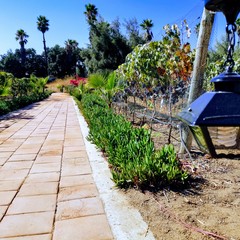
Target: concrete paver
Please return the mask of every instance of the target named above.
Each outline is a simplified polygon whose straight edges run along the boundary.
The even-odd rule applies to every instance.
[[[87,159],[87,155],[86,151],[73,151],[65,152],[64,150],[63,157],[64,159],[68,159],[79,158],[79,157]]]
[[[14,237],[27,236],[31,235],[51,233],[53,229],[53,226],[54,212],[40,212],[38,213],[31,213],[27,214],[11,215],[5,216],[2,220],[0,224],[0,238]]]
[[[2,218],[6,211],[8,207],[9,206],[0,206],[0,222]]]
[[[72,239],[91,240],[89,239],[96,240],[109,240],[113,239],[113,237],[110,229],[105,215],[96,215],[92,216],[89,216],[77,218],[70,219],[61,221],[57,221],[55,227],[55,231],[53,236],[53,240],[67,240]]]
[[[9,152],[9,149],[6,148],[6,152],[5,150],[0,152],[0,160],[2,158],[6,158],[10,157],[13,153],[14,152]]]
[[[23,182],[23,180],[19,180],[18,178],[18,180],[2,181],[0,181],[0,192],[7,191],[15,191],[13,190],[17,191],[19,189]]]
[[[85,150],[85,146],[84,145],[80,145],[78,146],[65,146],[64,149],[64,153],[75,151],[81,151]]]
[[[35,163],[37,164],[41,164],[46,163],[44,164],[49,163],[60,163],[61,165],[62,157],[60,156],[40,156],[36,158]]]
[[[1,147],[0,146],[0,151],[1,153],[6,152],[12,152],[16,151],[16,150],[19,146],[16,144],[12,144],[12,145]],[[4,156],[4,154],[0,154],[3,156]],[[10,154],[6,155],[9,156],[9,155]]]
[[[11,156],[8,160],[9,161],[31,161],[35,159],[37,154],[19,154],[21,155],[17,154],[15,154]]]
[[[14,169],[16,170],[11,169],[3,170],[1,167],[0,172],[0,181],[11,180],[15,180],[24,179],[27,175],[29,171],[28,169]]]
[[[40,147],[33,147],[32,149],[30,145],[28,148],[18,148],[15,153],[16,154],[21,154],[19,155],[24,154],[37,154],[39,151]]]
[[[2,170],[13,169],[30,169],[33,163],[33,161],[25,161],[21,162],[17,161],[18,162],[9,162],[5,163],[3,167],[2,166]]]
[[[49,148],[51,149],[42,149],[39,154],[39,156],[48,156],[46,157],[50,156],[48,157],[55,156],[61,156],[62,154],[62,149],[56,149],[54,145],[53,144],[54,148],[55,149]]]
[[[0,240],[60,240],[65,239],[80,240],[109,240],[114,238],[105,213],[104,207],[97,188],[92,176],[92,170],[90,165],[76,111],[71,97],[66,94],[53,94],[50,98],[13,113],[6,119],[0,120]]]
[[[85,198],[96,197],[98,194],[97,188],[96,188],[95,184],[91,184],[87,185],[77,186],[72,186],[64,188],[61,188],[58,195],[58,200],[59,202],[64,201],[78,199]]]
[[[73,139],[65,139],[64,143],[64,147],[73,147],[80,146],[84,146],[84,142],[82,138],[81,136],[81,138]]]
[[[7,212],[7,215],[13,215],[23,213],[21,214],[29,213],[46,212],[51,211],[55,211],[56,203],[56,195],[52,194],[54,195],[48,195],[28,196],[18,196],[14,199]]]
[[[89,163],[87,163],[85,164],[66,165],[65,163],[63,170],[62,171],[62,176],[71,176],[83,174],[91,174],[91,168]]]
[[[2,158],[0,160],[0,166],[3,166],[5,162],[6,162],[8,158],[6,157]]]
[[[51,240],[52,235],[50,234],[42,234],[40,235],[34,235],[21,237],[7,238],[0,238],[0,240]]]
[[[5,192],[0,192],[0,206],[3,205],[9,205],[12,201],[13,200],[15,195],[16,195],[16,191],[3,191]]]
[[[86,198],[74,200],[72,200],[61,202],[58,203],[58,207],[57,211],[56,218],[57,221],[69,219],[77,218],[79,217],[93,215],[104,214],[104,210],[103,205],[101,201],[98,197],[94,197],[92,198]]]
[[[35,164],[34,164],[30,172],[31,173],[38,173],[51,172],[55,172],[60,171],[60,163],[37,163]]]
[[[63,176],[61,177],[60,188],[64,188],[72,186],[76,186],[85,185],[94,184],[94,182],[93,178],[91,174],[82,174],[84,175],[68,176]]]
[[[18,193],[18,196],[29,196],[40,195],[57,194],[58,190],[58,182],[41,182],[39,183],[34,182],[30,183],[26,183],[23,185]]]
[[[28,183],[33,183],[50,182],[59,182],[60,176],[60,172],[49,172],[45,173],[39,173],[29,174],[25,180],[26,185]]]

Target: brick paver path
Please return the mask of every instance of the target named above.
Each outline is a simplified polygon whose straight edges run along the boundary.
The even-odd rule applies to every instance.
[[[92,173],[82,136],[74,104],[71,97],[66,94],[55,93],[46,100],[35,104],[23,110],[18,111],[0,122],[0,239],[11,240],[100,240],[109,240],[113,238],[98,191],[92,177]]]

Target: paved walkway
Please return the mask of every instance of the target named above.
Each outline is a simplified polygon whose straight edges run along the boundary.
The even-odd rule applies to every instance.
[[[18,111],[7,118],[0,121],[0,239],[11,240],[102,240],[114,239],[96,186],[92,176],[92,171],[84,143],[76,111],[71,97],[65,94],[53,94],[49,99],[35,104],[23,110]]]

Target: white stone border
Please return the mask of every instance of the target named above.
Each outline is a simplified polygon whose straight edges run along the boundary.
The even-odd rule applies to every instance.
[[[77,105],[73,99],[74,104],[78,117],[82,133],[93,174],[93,177],[104,205],[105,211],[111,228],[115,239],[118,240],[153,240],[155,239],[152,233],[148,228],[148,226],[137,209],[134,209],[128,202],[126,198],[118,189],[114,187],[114,183],[111,179],[111,174],[106,160],[102,156],[101,152],[97,150],[97,148],[87,140],[88,133],[89,131],[88,126],[84,118],[80,112]]]

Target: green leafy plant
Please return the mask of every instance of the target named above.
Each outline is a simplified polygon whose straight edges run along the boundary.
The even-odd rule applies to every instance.
[[[112,73],[105,75],[98,73],[89,75],[87,85],[87,87],[92,89],[94,90],[101,95],[102,98],[107,102],[109,107],[111,107],[114,95],[119,91],[123,89],[123,85],[122,83],[117,77],[115,72],[112,72]]]
[[[62,92],[64,91],[64,85],[57,85],[57,87],[61,93]]]
[[[3,100],[0,100],[0,116],[9,112],[10,110],[10,108],[8,102]]]
[[[79,105],[89,125],[90,130],[88,139],[93,142],[105,153],[108,158],[109,165],[112,173],[112,177],[117,186],[127,188],[125,187],[133,186],[144,189],[152,187],[156,188],[176,182],[184,182],[189,175],[183,171],[175,153],[173,146],[169,145],[158,151],[155,150],[153,141],[151,139],[150,131],[143,128],[134,128],[123,116],[117,115],[109,108],[107,102],[95,94],[84,94],[80,104]]]
[[[9,95],[10,91],[11,83],[12,83],[13,75],[9,73],[4,72],[0,72],[0,96],[5,96]]]
[[[30,104],[39,101],[48,97],[52,93],[45,90],[45,86],[48,78],[38,78],[33,75],[30,76],[30,78],[14,78],[11,74],[0,72],[0,92],[3,85],[2,97],[0,103],[0,115],[2,115]]]

